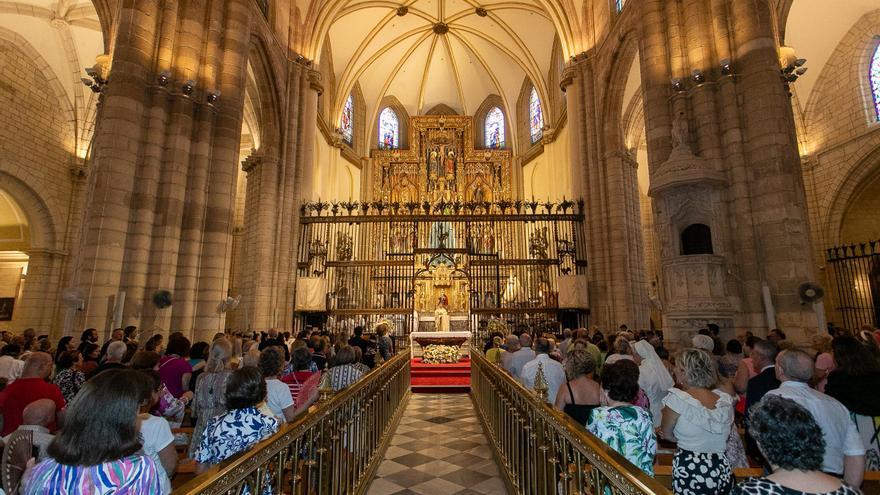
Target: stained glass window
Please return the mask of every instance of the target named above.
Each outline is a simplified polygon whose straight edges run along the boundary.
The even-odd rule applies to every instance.
[[[540,140],[543,134],[544,123],[541,103],[535,88],[533,87],[530,94],[529,103],[530,131],[531,141],[533,144]]]
[[[869,75],[870,79],[874,107],[876,115],[878,121],[880,121],[880,43],[878,43],[872,58]]]
[[[395,149],[399,147],[399,121],[397,115],[390,107],[386,107],[381,113],[379,119],[379,149]]]
[[[351,95],[349,95],[342,112],[340,127],[343,139],[348,145],[352,144],[353,132],[353,99]]]
[[[615,3],[617,12],[621,12],[624,6],[626,0],[615,0]]]
[[[505,128],[504,115],[499,107],[493,107],[488,113],[485,120],[485,143],[487,148],[503,148],[505,140]]]

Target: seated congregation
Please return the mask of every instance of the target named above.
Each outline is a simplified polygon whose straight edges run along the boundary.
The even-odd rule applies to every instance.
[[[114,331],[110,340],[99,346],[97,330],[86,329],[77,343],[70,336],[60,339],[56,348],[45,335],[37,337],[31,328],[18,336],[3,331],[0,346],[0,407],[3,446],[11,453],[30,452],[34,455],[4,456],[2,492],[8,494],[168,494],[175,487],[203,471],[249,449],[310,410],[320,393],[338,392],[361,380],[369,371],[394,355],[393,343],[384,335],[365,335],[359,326],[351,339],[346,331],[333,335],[318,330],[304,331],[295,336],[273,330],[260,334],[218,333],[211,342],[191,342],[181,334],[151,336],[142,346],[133,327]]]
[[[630,332],[623,325],[620,332],[607,337],[597,328],[532,333],[522,326],[509,335],[493,334],[485,345],[487,359],[530,389],[535,389],[539,367],[548,402],[630,461],[637,469],[652,477],[670,476],[674,494],[823,494],[846,495],[859,493],[865,479],[880,468],[880,446],[875,425],[880,423],[880,333],[868,328],[855,335],[839,329],[814,337],[812,348],[800,348],[787,341],[781,330],[772,330],[766,340],[747,334],[723,343],[715,331],[703,330],[692,338],[691,346],[670,355],[659,332]]]

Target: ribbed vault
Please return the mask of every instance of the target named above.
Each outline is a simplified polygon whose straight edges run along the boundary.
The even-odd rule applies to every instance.
[[[488,95],[499,94],[508,110],[514,107],[524,79],[532,80],[545,107],[545,120],[550,120],[549,93],[557,89],[548,85],[550,69],[557,66],[552,59],[554,43],[562,43],[562,37],[558,36],[553,14],[546,9],[544,0],[444,0],[409,0],[402,3],[382,0],[351,0],[344,2],[330,2],[320,12],[333,18],[318,17],[317,25],[327,25],[325,42],[331,45],[336,83],[332,100],[333,115],[338,116],[350,91],[358,82],[365,98],[367,122],[376,121],[383,98],[394,95],[411,115],[418,115],[439,104],[447,105],[461,114],[471,115]]]

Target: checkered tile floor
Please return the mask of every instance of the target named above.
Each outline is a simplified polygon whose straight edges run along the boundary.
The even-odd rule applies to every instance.
[[[410,494],[431,495],[506,495],[507,491],[468,395],[413,394],[367,495],[406,495]]]

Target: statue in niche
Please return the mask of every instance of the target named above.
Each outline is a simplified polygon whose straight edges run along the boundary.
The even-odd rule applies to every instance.
[[[455,152],[451,149],[447,154],[444,162],[445,166],[445,173],[448,179],[453,179],[455,176]]]
[[[441,175],[441,171],[440,162],[437,150],[431,150],[429,155],[428,164],[428,170],[430,175],[436,178],[437,176]]]
[[[448,310],[449,301],[445,292],[442,292],[438,299],[438,303],[434,313],[435,331],[444,332],[448,332],[450,329],[450,324]]]
[[[679,112],[677,116],[673,119],[671,135],[672,139],[673,149],[678,149],[683,147],[688,151],[690,151],[689,143],[690,139],[689,123],[685,112]]]

